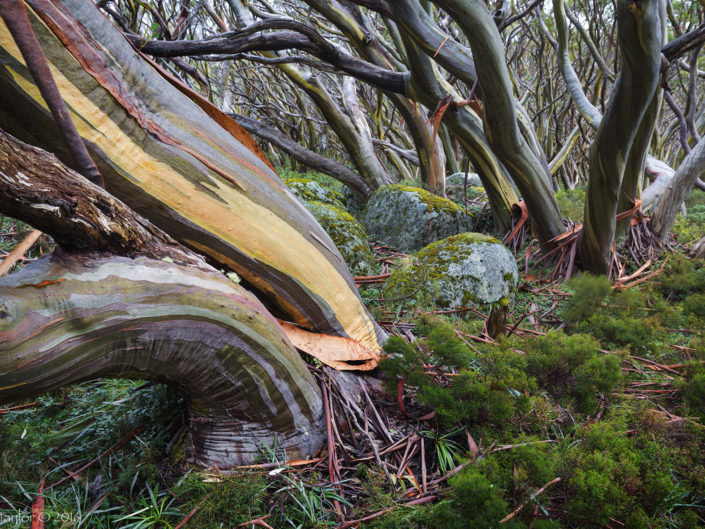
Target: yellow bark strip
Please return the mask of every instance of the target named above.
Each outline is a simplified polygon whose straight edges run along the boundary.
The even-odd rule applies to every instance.
[[[50,63],[52,73],[62,95],[70,109],[80,109],[80,116],[72,112],[72,116],[82,137],[93,143],[110,156],[111,160],[122,173],[142,189],[191,222],[233,245],[252,258],[285,273],[326,302],[348,336],[377,352],[379,347],[373,323],[345,280],[314,243],[308,240],[288,223],[221,180],[217,174],[210,172],[206,175],[210,184],[201,184],[216,193],[221,200],[214,200],[168,164],[149,155],[126,134],[99,108]],[[16,83],[37,102],[46,108],[46,104],[35,85],[8,67]],[[0,20],[0,45],[20,63],[25,64],[5,25]]]
[[[279,320],[281,326],[289,339],[296,348],[305,352],[337,370],[353,370],[368,371],[377,367],[380,357],[379,353],[363,346],[354,340],[348,338],[308,332],[290,323]]]

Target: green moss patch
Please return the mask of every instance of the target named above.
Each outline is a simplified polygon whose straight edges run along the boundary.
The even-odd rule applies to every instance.
[[[304,203],[331,238],[348,266],[354,275],[369,275],[374,273],[376,267],[372,251],[367,241],[365,231],[361,224],[341,207],[321,202],[312,201]]]
[[[430,243],[471,229],[473,224],[473,216],[464,212],[458,205],[451,201],[422,189],[395,184],[379,188],[370,199],[365,210],[363,223],[369,235],[383,243],[405,252],[416,251]]]
[[[312,179],[300,178],[290,178],[283,181],[299,199],[303,201],[314,201],[323,203],[338,207],[343,208],[344,196],[340,193],[331,189]]]

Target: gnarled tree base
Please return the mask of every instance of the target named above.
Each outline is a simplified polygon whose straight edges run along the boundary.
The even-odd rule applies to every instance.
[[[153,380],[173,385],[188,401],[188,428],[195,464],[224,467],[251,462],[264,446],[278,445],[292,457],[308,457],[320,448],[324,440],[322,400],[313,378],[275,320],[252,295],[224,276],[200,266],[182,265],[141,257],[134,259],[102,254],[65,254],[59,251],[0,281],[0,403],[26,398],[68,384],[99,377],[118,377]]]

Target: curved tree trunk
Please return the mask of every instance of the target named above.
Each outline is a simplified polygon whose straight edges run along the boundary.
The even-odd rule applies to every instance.
[[[233,466],[254,460],[262,446],[276,443],[294,457],[307,457],[323,445],[323,408],[318,388],[282,328],[255,297],[97,187],[70,170],[46,152],[25,145],[0,131],[0,212],[29,222],[53,236],[60,246],[54,254],[0,280],[0,404],[46,392],[66,384],[101,377],[124,377],[154,380],[175,386],[185,397],[188,408],[189,447],[194,462],[201,465]]]
[[[328,175],[340,181],[353,191],[363,202],[367,201],[375,190],[371,185],[358,174],[344,165],[307,149],[302,145],[288,137],[283,133],[273,127],[247,116],[236,114],[230,114],[245,130],[275,145],[281,150],[308,167]]]
[[[626,163],[617,206],[617,214],[631,209],[637,199],[641,194],[641,188],[651,140],[655,127],[662,101],[661,89],[657,89],[639,125]],[[617,222],[615,234],[617,238],[623,238],[626,234],[632,217],[628,217]]]
[[[376,65],[393,71],[405,67],[395,62],[388,51],[381,46],[375,36],[375,30],[357,6],[346,0],[339,1],[323,0],[306,0],[307,4],[315,9],[336,25],[356,48],[362,57]],[[410,101],[405,95],[385,90],[385,95],[389,98],[404,119],[405,124],[414,142],[418,157],[422,177],[431,191],[442,194],[444,191],[445,175],[438,150],[434,150],[434,140],[426,120],[418,106]]]
[[[701,139],[692,149],[677,169],[668,186],[656,204],[651,222],[652,229],[661,240],[665,240],[684,201],[692,190],[696,180],[705,173],[705,139]]]
[[[468,39],[472,51],[484,108],[483,118],[487,137],[493,151],[506,167],[520,191],[526,203],[533,226],[540,241],[544,243],[560,235],[564,229],[560,212],[554,197],[547,165],[522,134],[512,86],[504,56],[504,49],[499,32],[485,4],[477,0],[466,1],[458,0],[433,0],[434,4],[446,10],[459,25]]]
[[[358,173],[374,188],[393,183],[393,179],[377,157],[371,140],[358,130],[353,118],[344,111],[322,83],[312,74],[304,71],[291,64],[278,64],[279,69],[294,83],[304,91],[311,99],[324,117],[343,145]]]
[[[291,194],[261,155],[256,155],[256,143],[235,122],[204,100],[197,106],[146,63],[121,34],[88,0],[28,0],[33,28],[45,52],[58,86],[78,128],[103,176],[108,191],[181,242],[205,255],[220,267],[234,269],[277,314],[317,331],[351,338],[372,349],[379,350],[380,331],[364,307],[351,276],[330,238],[305,208]],[[60,159],[70,161],[56,129],[7,29],[0,25],[0,120],[18,137],[57,153]]]
[[[615,237],[617,205],[626,163],[629,157],[637,131],[658,86],[663,28],[662,17],[665,9],[663,0],[646,0],[637,3],[626,0],[618,0],[617,5],[617,20],[620,51],[623,65],[618,77],[608,106],[589,154],[590,174],[586,196],[584,225],[579,242],[580,254],[584,268],[595,273],[606,274],[609,268],[611,248]]]
[[[488,197],[495,223],[501,233],[511,229],[511,206],[518,201],[516,194],[507,176],[506,170],[496,157],[485,139],[480,122],[466,105],[454,111],[445,111],[442,122],[449,127],[466,150],[474,168],[481,178]],[[410,89],[413,97],[426,105],[433,106],[449,95],[458,103],[461,99],[436,76],[437,71],[430,57],[423,52],[406,32],[402,30],[401,35],[412,74]]]
[[[102,377],[118,377],[152,380],[173,385],[186,399],[190,450],[193,462],[199,465],[226,467],[252,462],[263,446],[276,445],[286,450],[290,457],[309,457],[323,445],[322,404],[316,383],[275,320],[253,296],[215,271],[142,258],[134,259],[92,254],[61,255],[60,251],[0,280],[0,403],[8,403],[40,394],[71,383]]]

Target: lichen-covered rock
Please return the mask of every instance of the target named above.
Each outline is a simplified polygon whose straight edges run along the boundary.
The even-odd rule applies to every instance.
[[[374,256],[368,243],[364,229],[359,222],[341,207],[316,201],[309,201],[304,203],[319,223],[330,236],[353,275],[372,275],[375,271]]]
[[[359,220],[363,218],[364,211],[365,207],[365,202],[346,186],[343,190],[343,202],[347,211],[357,219]]]
[[[459,172],[453,174],[446,177],[446,186],[452,185],[453,186],[459,185],[462,187],[464,183],[465,173],[463,172]],[[474,187],[483,187],[482,181],[477,173],[468,172],[468,181],[467,185]]]
[[[480,233],[463,233],[431,244],[409,258],[407,262],[395,270],[386,282],[384,290],[385,297],[388,301],[414,299],[419,299],[443,309],[455,309],[467,307],[475,307],[485,309],[495,306],[503,306],[513,300],[518,280],[518,271],[513,255],[495,238]]]
[[[369,236],[383,243],[404,252],[412,252],[420,249],[430,243],[471,229],[473,217],[467,214],[455,203],[422,189],[393,184],[378,189],[370,199],[365,210],[363,222]]]
[[[298,178],[285,179],[286,184],[297,197],[302,201],[314,201],[332,205],[343,209],[343,202],[344,198],[342,194],[330,189],[322,184],[312,179]]]
[[[450,175],[446,177],[445,186],[447,197],[451,200],[458,203],[463,203],[463,197],[465,173],[460,172]],[[482,182],[476,173],[468,173],[468,177],[466,193],[466,198],[473,199],[483,196],[485,192]]]

